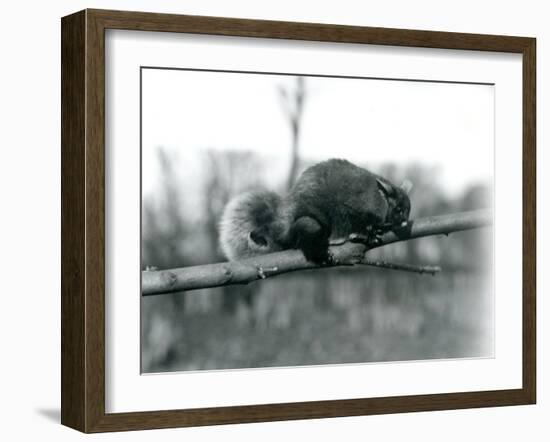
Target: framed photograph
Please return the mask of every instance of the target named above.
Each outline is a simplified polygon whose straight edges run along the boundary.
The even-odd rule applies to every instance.
[[[536,267],[535,44],[534,38],[98,10],[83,10],[62,20],[62,423],[84,433],[528,404],[536,401],[535,298]]]

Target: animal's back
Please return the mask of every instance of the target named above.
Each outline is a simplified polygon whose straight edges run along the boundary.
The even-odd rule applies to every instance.
[[[346,237],[352,233],[363,232],[367,225],[382,222],[383,215],[388,207],[378,191],[377,179],[376,175],[345,160],[337,159],[332,159],[317,164],[304,171],[291,193],[295,208],[295,219],[304,216],[312,216],[331,229],[330,234],[331,239]]]

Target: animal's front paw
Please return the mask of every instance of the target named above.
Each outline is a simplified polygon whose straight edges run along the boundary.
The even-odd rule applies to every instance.
[[[367,234],[354,233],[350,234],[348,238],[350,242],[363,244],[368,247],[378,246],[382,240],[381,235],[383,234],[377,230],[372,230]]]
[[[373,247],[376,246],[380,245],[382,243],[382,239],[380,235],[374,234],[369,240],[367,244],[367,246]]]
[[[354,243],[358,243],[367,245],[369,242],[369,235],[365,234],[357,233],[353,233],[348,236],[349,241]]]
[[[326,253],[325,261],[322,263],[325,265],[329,265],[329,266],[338,264],[338,260],[330,249],[328,249]]]

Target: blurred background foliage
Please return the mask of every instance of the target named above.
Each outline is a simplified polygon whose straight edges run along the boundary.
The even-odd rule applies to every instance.
[[[368,255],[403,263],[441,265],[444,271],[435,277],[367,267],[326,269],[293,273],[243,286],[233,286],[141,298],[142,352],[142,372],[242,368],[493,356],[492,232],[491,228],[402,242],[375,250]],[[226,150],[198,150],[205,171],[193,185],[200,190],[199,203],[190,214],[185,201],[189,193],[177,178],[182,166],[167,150],[159,148],[157,153],[162,179],[157,194],[142,201],[142,270],[149,266],[165,269],[225,261],[218,245],[218,222],[224,206],[230,198],[242,192],[265,185],[261,175],[269,166],[267,160],[251,152]],[[387,164],[375,168],[366,163],[359,164],[399,184],[405,176],[414,183],[411,218],[491,207],[491,190],[484,184],[470,184],[461,195],[445,195],[437,170],[420,164],[410,164],[404,167]],[[298,172],[314,163],[300,158]],[[283,176],[277,190],[284,193],[287,182]]]

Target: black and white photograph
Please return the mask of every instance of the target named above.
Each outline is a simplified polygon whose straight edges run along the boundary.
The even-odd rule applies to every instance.
[[[333,442],[339,439],[439,442],[548,440],[550,385],[541,374],[550,370],[550,321],[546,320],[550,287],[550,229],[548,127],[550,89],[545,83],[550,64],[550,30],[544,2],[437,2],[432,0],[380,2],[250,1],[25,1],[5,3],[2,37],[2,179],[2,402],[0,441],[82,441],[90,434],[94,442],[117,441]]]
[[[141,269],[143,273],[141,305],[141,373],[149,373],[373,363],[494,357],[493,237],[492,218],[494,168],[494,88],[493,84],[285,73],[221,71],[148,66],[141,68]]]

